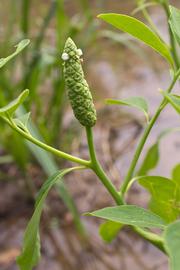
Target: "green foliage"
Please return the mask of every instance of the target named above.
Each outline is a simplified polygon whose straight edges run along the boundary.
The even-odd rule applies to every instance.
[[[125,99],[121,100],[107,99],[106,102],[107,104],[118,105],[123,105],[137,108],[143,112],[146,118],[147,122],[149,121],[148,110],[148,105],[145,99],[141,97],[132,97]]]
[[[41,21],[42,22],[36,30],[36,34],[31,41],[31,45],[28,50],[23,52],[20,57],[14,59],[8,70],[1,68],[0,83],[0,106],[4,106],[20,93],[16,89],[23,89],[27,88],[31,89],[28,101],[16,111],[16,117],[12,122],[22,129],[26,129],[27,120],[28,122],[28,130],[34,137],[42,141],[47,141],[58,145],[63,139],[59,140],[61,128],[61,115],[64,108],[64,81],[61,75],[61,67],[59,64],[59,54],[63,48],[65,39],[70,33],[75,37],[81,30],[83,34],[83,27],[86,25],[86,29],[91,26],[92,18],[87,27],[86,23],[86,19],[83,14],[79,14],[79,18],[75,21],[68,16],[64,8],[65,4],[64,1],[55,0],[45,5],[43,9],[45,13]],[[58,170],[58,166],[53,157],[43,149],[27,141],[23,141],[20,136],[14,133],[10,134],[9,129],[4,129],[0,136],[2,149],[11,154],[13,159],[24,173],[27,166],[30,161],[29,151],[31,152],[44,171],[48,176]],[[22,9],[19,13],[19,5],[14,4],[14,1],[10,1],[6,6],[10,9],[3,11],[11,15],[7,17],[7,32],[2,32],[4,33],[0,48],[2,54],[7,55],[12,47],[17,36],[21,36],[28,37],[33,31],[33,24],[29,21],[31,20],[30,11],[33,5],[30,1],[23,1],[22,5]],[[58,192],[67,206],[71,211],[79,231],[83,231],[83,226],[80,220],[79,215],[72,198],[65,186],[62,182],[57,188]],[[56,39],[56,48],[52,48],[46,39],[46,32],[53,17],[57,22],[55,31]],[[19,43],[15,52],[6,58],[0,59],[0,68],[15,56],[29,44],[29,40],[26,39]],[[52,95],[44,99],[39,91],[44,88],[48,77]],[[28,121],[29,114],[27,114],[32,104],[34,109],[34,117],[39,127],[37,128],[32,121]],[[16,17],[17,10],[20,16]],[[18,68],[18,78],[16,72],[18,66]],[[46,110],[44,110],[44,104],[46,104]],[[81,27],[79,28],[79,22],[81,22]]]
[[[155,213],[161,217],[169,223],[174,221],[175,220],[176,220],[180,213],[180,188],[178,184],[174,181],[163,177],[157,176],[143,176],[138,179],[140,185],[141,185],[146,189],[148,190],[151,195],[151,197],[149,205],[150,210]]]
[[[180,268],[180,222],[179,220],[175,222],[166,227],[164,234],[164,240],[166,249],[168,254],[170,258],[170,262],[171,270],[179,270]]]
[[[24,129],[28,129],[28,125],[30,117],[31,112],[30,114],[30,112],[22,115],[21,115],[17,118],[15,118],[13,119],[16,125],[21,128]]]
[[[48,179],[43,185],[39,192],[39,193],[36,200],[35,210],[31,219],[29,222],[24,235],[23,248],[21,255],[17,258],[17,262],[21,270],[32,270],[33,268],[38,262],[40,258],[40,244],[39,229],[39,225],[42,212],[45,200],[50,190],[57,182],[61,180],[64,175],[78,168],[75,167],[73,168],[65,169],[57,172],[50,177]]]
[[[124,225],[118,222],[111,221],[107,221],[103,223],[102,223],[99,228],[99,233],[103,240],[108,243],[112,242],[122,228],[123,226]]]
[[[87,214],[108,220],[100,228],[100,235],[106,242],[111,242],[124,225],[130,225],[132,229],[163,251],[167,250],[171,260],[172,269],[178,270],[179,266],[178,252],[179,248],[179,222],[173,223],[179,217],[180,211],[180,164],[173,169],[172,179],[159,176],[145,176],[157,165],[159,158],[159,141],[166,131],[158,137],[157,141],[149,150],[138,172],[142,176],[134,178],[136,167],[146,141],[151,130],[158,117],[168,102],[180,113],[180,98],[170,93],[179,77],[180,69],[175,73],[171,83],[163,93],[164,98],[154,115],[147,124],[136,150],[124,181],[119,192],[102,168],[97,158],[93,140],[92,126],[96,124],[96,113],[91,94],[82,69],[80,57],[82,53],[70,38],[66,42],[62,58],[64,62],[64,77],[69,90],[69,98],[76,117],[86,129],[90,160],[85,160],[66,153],[50,146],[38,138],[39,133],[30,120],[22,105],[29,92],[25,90],[19,97],[5,106],[8,99],[12,100],[16,92],[11,90],[16,86],[11,87],[8,81],[6,72],[2,71],[2,80],[0,80],[0,88],[5,87],[1,84],[4,79],[9,95],[1,95],[1,104],[0,115],[9,125],[13,129],[29,141],[28,146],[40,162],[47,173],[56,168],[51,158],[34,148],[33,144],[61,158],[83,165],[83,167],[76,167],[59,171],[49,178],[41,188],[36,201],[35,210],[25,232],[22,252],[17,261],[21,270],[32,270],[39,260],[40,252],[39,225],[44,203],[50,189],[55,185],[69,208],[77,219],[80,230],[82,229],[76,210],[63,184],[57,182],[66,174],[76,169],[91,169],[98,177],[118,206],[104,208]],[[42,114],[43,101],[37,90],[41,79],[46,78],[50,71],[56,70],[58,75],[52,82],[54,91],[50,105],[47,110],[47,115],[53,115],[48,125],[46,134],[49,134],[48,128],[54,124],[55,130],[59,121],[59,108],[63,106],[64,80],[59,71],[59,64],[57,60],[57,53],[63,47],[63,43],[69,33],[73,34],[79,30],[73,28],[71,23],[65,14],[63,2],[54,1],[45,18],[40,32],[32,50],[32,58],[23,53],[22,57],[23,63],[26,68],[19,84],[25,89],[29,84],[33,87],[30,96],[30,103],[26,105],[26,109],[30,107],[33,100],[40,116],[40,126],[44,131],[46,121],[42,121],[44,114]],[[177,66],[178,58],[170,30],[171,48],[163,42],[156,29],[153,31],[143,23],[132,17],[120,14],[101,14],[99,17],[119,29],[142,41],[160,54],[170,63],[171,67]],[[57,50],[53,51],[50,59],[45,55],[37,53],[40,49],[47,26],[57,7],[57,2],[59,8],[57,14],[58,28],[62,24],[64,29],[57,37]],[[127,205],[125,196],[133,179],[138,179],[139,184],[143,186],[151,195],[149,206],[149,210],[133,205]],[[109,103],[135,107],[142,110],[148,120],[148,106],[145,100],[139,96],[122,100],[109,100]],[[171,29],[179,43],[179,32],[178,28],[179,16],[178,11],[171,8],[171,16],[170,21]],[[28,17],[29,13],[29,3],[24,3],[23,8],[25,12],[23,15],[21,29],[24,35],[28,35],[29,29]],[[17,50],[9,57],[0,60],[0,68],[4,65],[25,47],[30,41],[26,40],[18,45]],[[92,15],[87,2],[81,1],[82,8],[87,17],[87,22],[91,21]],[[154,227],[165,231],[163,238],[150,230]],[[166,1],[155,1],[165,6],[167,15],[169,15],[169,8]],[[142,10],[146,8],[147,1],[141,0]],[[146,20],[150,16],[145,12]],[[93,33],[88,28],[87,33]],[[52,162],[49,168],[48,161]],[[17,118],[12,118],[15,113]],[[82,37],[85,40],[88,35]]]
[[[123,205],[121,206],[109,207],[98,210],[87,214],[88,215],[98,217],[112,221],[119,222],[119,223],[134,226],[145,227],[150,228],[154,228],[154,227],[163,229],[166,225],[166,223],[162,218],[155,214],[147,210],[137,206],[133,205]]]
[[[161,132],[157,139],[157,141],[149,148],[141,165],[137,173],[137,175],[142,176],[147,175],[150,171],[150,170],[154,169],[157,165],[159,161],[160,157],[159,146],[160,148],[160,143],[163,138],[170,133],[178,131],[180,131],[180,129],[178,128],[170,128]]]
[[[169,93],[162,91],[161,92],[169,103],[170,103],[175,110],[180,114],[180,96]]]
[[[14,113],[18,108],[24,101],[29,94],[29,90],[27,89],[23,91],[16,99],[12,101],[7,105],[1,108],[0,109],[0,114],[1,118],[3,115],[4,117],[8,115],[10,117],[12,117]]]
[[[0,61],[0,68],[1,68],[13,58],[21,52],[30,42],[30,40],[26,39],[24,40],[23,40],[17,45],[15,46],[17,47],[15,52],[7,57],[5,58],[1,58]]]
[[[137,174],[140,175],[146,175],[149,171],[157,166],[159,159],[159,141],[158,141],[150,147],[147,153],[139,170]]]
[[[169,23],[172,31],[175,37],[175,38],[179,44],[180,46],[180,26],[179,28],[180,24],[180,10],[172,6],[170,6],[170,16]]]
[[[92,97],[88,84],[85,79],[81,64],[80,55],[81,57],[81,51],[77,49],[76,45],[75,44],[72,40],[71,38],[68,38],[65,44],[64,53],[63,51],[62,57],[64,56],[68,59],[63,59],[64,61],[64,75],[66,84],[68,88],[68,94],[71,105],[75,116],[83,126],[91,127],[95,125],[96,121],[96,111],[94,106]]]
[[[132,17],[126,15],[109,13],[110,14],[100,14],[98,17],[117,28],[123,31],[128,33],[134,37],[144,42],[144,43],[152,48],[160,54],[172,65],[173,65],[173,61],[167,45],[159,39],[159,38],[150,28],[140,21]]]

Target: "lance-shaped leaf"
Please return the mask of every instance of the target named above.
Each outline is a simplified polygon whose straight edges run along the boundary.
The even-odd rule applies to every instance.
[[[118,222],[111,221],[107,221],[103,223],[102,223],[99,228],[99,233],[103,240],[108,243],[112,242],[112,240],[114,240],[123,226],[124,225]]]
[[[175,37],[175,38],[179,44],[180,46],[180,9],[178,9],[172,6],[170,6],[170,14],[171,14],[170,16],[169,23],[172,31]]]
[[[49,177],[47,181],[43,184],[42,188],[41,188],[36,201],[35,210],[31,219],[26,229],[24,237],[22,253],[21,254],[17,259],[17,262],[20,268],[20,270],[32,270],[33,268],[38,262],[40,258],[40,246],[39,231],[39,227],[40,219],[42,212],[45,200],[51,188],[60,180],[64,177],[64,175],[74,170],[76,170],[80,168],[81,167],[75,167],[56,172],[53,176]]]
[[[142,227],[153,228],[153,227],[160,228],[164,228],[166,225],[166,223],[162,218],[146,209],[133,205],[123,205],[121,206],[109,207],[98,210],[87,214],[88,215],[98,217],[112,221],[119,222],[119,223],[129,225]]]
[[[17,46],[16,44],[16,49],[14,53],[5,58],[0,58],[0,68],[1,68],[8,62],[22,51],[30,42],[30,40],[29,39],[26,39],[22,40]]]
[[[173,61],[168,47],[151,29],[146,25],[142,22],[132,17],[122,14],[108,13],[106,14],[100,14],[98,17],[117,28],[123,31],[128,33],[134,37],[140,40],[152,48],[165,58],[173,67]]]
[[[140,168],[137,174],[138,175],[146,175],[149,171],[157,166],[159,159],[159,142],[157,142],[151,146],[148,151]]]
[[[161,91],[161,92],[167,100],[180,115],[180,96],[165,92],[166,91]]]
[[[150,198],[149,206],[150,210],[161,217],[168,222],[168,223],[173,221],[176,220],[180,212],[180,206],[179,185],[177,185],[174,181],[167,178],[162,177],[158,176],[143,176],[138,178],[138,180],[140,184],[141,185],[146,189],[148,190],[151,195],[151,200]]]
[[[160,156],[159,149],[160,142],[162,138],[170,133],[178,131],[180,131],[180,128],[169,128],[160,133],[160,134],[158,137],[156,142],[149,148],[141,165],[137,173],[137,175],[142,176],[146,175],[150,172],[149,171],[156,167],[159,161]]]
[[[7,105],[1,108],[0,109],[0,116],[6,116],[8,114],[11,118],[13,114],[24,101],[28,95],[29,94],[29,90],[27,89],[23,91],[19,96],[20,97],[18,97]]]
[[[165,247],[170,258],[170,264],[171,270],[179,270],[180,268],[180,222],[179,220],[175,222],[166,227],[165,231],[164,232],[164,239]]]
[[[141,97],[129,97],[131,98],[121,99],[122,100],[107,99],[106,102],[107,104],[116,105],[121,105],[133,107],[137,108],[143,112],[146,118],[147,122],[149,121],[148,110],[148,105],[145,99]]]

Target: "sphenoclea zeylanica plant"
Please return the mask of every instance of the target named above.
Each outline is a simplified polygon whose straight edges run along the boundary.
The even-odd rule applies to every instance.
[[[171,93],[180,76],[179,60],[176,49],[173,44],[179,44],[180,34],[180,10],[167,6],[167,1],[157,1],[168,9],[169,19],[169,26],[171,29],[171,39],[173,36],[173,41],[170,46],[164,42],[162,38],[148,26],[133,17],[121,14],[102,14],[98,17],[106,22],[140,40],[152,48],[162,56],[167,62],[171,70],[172,79],[166,90],[161,90],[162,100],[159,106],[153,116],[149,118],[148,109],[148,103],[141,97],[133,97],[122,100],[108,100],[107,103],[129,106],[133,106],[144,112],[147,121],[143,133],[131,162],[125,178],[121,185],[120,190],[117,189],[107,175],[99,162],[97,157],[93,140],[93,128],[96,122],[96,112],[90,90],[82,69],[82,51],[75,44],[71,38],[67,39],[62,56],[64,68],[64,76],[68,92],[69,99],[75,116],[80,123],[86,130],[88,149],[89,147],[89,161],[66,153],[54,148],[38,140],[31,135],[28,129],[28,114],[18,119],[14,117],[14,112],[27,96],[29,90],[26,90],[15,100],[5,107],[0,109],[0,117],[14,130],[20,134],[26,139],[57,156],[78,164],[78,166],[62,170],[56,173],[45,182],[40,191],[37,197],[34,213],[28,225],[25,233],[22,252],[17,261],[21,270],[31,270],[38,263],[40,255],[39,224],[44,202],[50,189],[68,173],[74,170],[90,169],[94,172],[105,187],[114,200],[116,206],[112,206],[89,213],[86,215],[102,218],[107,221],[100,226],[100,233],[103,239],[110,242],[117,234],[123,226],[129,226],[138,234],[151,243],[167,255],[170,259],[170,270],[180,270],[180,223],[179,219],[180,209],[180,167],[179,163],[173,170],[171,179],[160,176],[149,175],[150,170],[157,165],[159,158],[159,146],[161,139],[172,130],[167,130],[160,133],[156,143],[147,152],[144,160],[137,170],[137,164],[148,136],[154,124],[167,104],[171,104],[176,111],[180,114],[180,97]],[[137,182],[150,193],[149,209],[145,209],[135,205],[128,205],[126,201],[126,196],[132,185],[135,181]],[[153,233],[152,228],[158,228],[160,233]]]

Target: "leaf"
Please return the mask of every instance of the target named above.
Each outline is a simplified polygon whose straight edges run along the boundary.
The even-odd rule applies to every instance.
[[[175,222],[166,227],[165,231],[164,232],[164,241],[166,250],[169,255],[170,259],[171,270],[179,270],[180,268],[180,222],[179,220]]]
[[[150,147],[148,151],[140,168],[137,174],[138,175],[146,175],[149,171],[157,166],[159,159],[159,141],[157,142]]]
[[[180,131],[180,129],[178,128],[168,128],[161,132],[158,137],[156,142],[149,148],[147,152],[143,162],[142,163],[138,172],[137,175],[142,176],[147,175],[150,170],[156,167],[159,161],[160,156],[159,149],[160,142],[162,138],[163,138],[170,133],[177,131]]]
[[[180,46],[180,10],[172,6],[170,6],[170,15],[169,22],[170,26],[175,38],[179,44]]]
[[[131,97],[129,98],[120,100],[108,99],[106,101],[107,104],[118,105],[123,105],[137,108],[143,112],[146,118],[147,122],[149,121],[148,110],[148,105],[145,99],[141,97]]]
[[[180,96],[165,92],[166,91],[161,91],[161,92],[167,100],[180,115]]]
[[[111,221],[107,221],[103,223],[102,223],[99,228],[99,233],[103,240],[108,243],[112,242],[112,241],[117,235],[123,226],[123,224],[117,222]]]
[[[40,248],[39,229],[39,225],[44,203],[49,191],[57,181],[61,180],[64,175],[70,172],[79,168],[81,167],[73,167],[75,168],[70,168],[63,170],[57,172],[47,179],[47,181],[45,182],[40,190],[36,201],[35,210],[31,219],[29,222],[24,235],[23,248],[21,254],[17,259],[17,262],[20,268],[20,270],[32,270],[33,268],[38,262],[40,258]]]
[[[26,140],[25,142],[30,151],[34,156],[41,166],[46,174],[50,176],[58,170],[58,166],[53,157],[50,153],[41,148],[34,144]],[[56,184],[56,189],[67,207],[71,213],[73,217],[76,228],[81,232],[82,235],[84,227],[82,223],[77,209],[72,197],[71,196],[68,190],[63,182],[61,181],[61,182]],[[29,118],[28,129],[29,131],[32,136],[42,141],[44,141],[37,128],[31,120]],[[27,113],[25,109],[22,104],[22,106],[20,106],[16,112],[16,116],[19,118],[22,115],[26,115]]]
[[[16,46],[16,51],[12,54],[5,58],[0,58],[0,68],[1,68],[8,62],[22,51],[30,42],[30,40],[29,39],[25,39],[23,40],[17,45]]]
[[[31,113],[29,113],[31,112],[27,113],[18,117],[19,118],[15,118],[13,119],[17,126],[23,129],[23,130],[27,129],[27,127],[30,116]]]
[[[102,14],[98,15],[98,17],[117,28],[123,31],[128,33],[134,37],[140,40],[152,48],[165,58],[173,67],[173,62],[168,46],[163,42],[160,39],[149,27],[142,22],[132,17],[126,15],[120,14],[110,13],[106,13],[108,14]]]
[[[144,227],[151,228],[155,227],[160,228],[164,228],[166,225],[166,223],[162,218],[155,214],[143,208],[133,205],[123,205],[121,206],[109,207],[95,211],[91,213],[86,214],[88,215],[103,218],[112,221],[119,222],[119,223],[128,225]]]
[[[170,179],[158,176],[143,176],[138,179],[140,185],[141,185],[150,192],[151,196],[149,207],[151,211],[158,215],[169,223],[170,222],[175,221],[178,216],[180,212],[179,204],[180,200],[179,192],[179,188],[174,181],[170,180]]]
[[[29,94],[29,90],[27,89],[23,91],[19,96],[20,97],[18,97],[7,105],[1,108],[0,109],[0,116],[6,116],[7,113],[10,117],[13,115],[13,114],[17,109],[24,101]]]

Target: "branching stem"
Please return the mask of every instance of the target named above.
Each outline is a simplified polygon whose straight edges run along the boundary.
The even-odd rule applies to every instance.
[[[91,161],[91,167],[92,169],[98,177],[109,192],[110,193],[117,204],[120,205],[124,204],[124,203],[120,195],[113,184],[104,171],[101,166],[98,160],[97,159],[94,145],[93,138],[93,133],[91,128],[90,127],[86,127],[87,140],[88,142],[89,150]]]
[[[90,156],[92,165],[91,166],[92,169],[98,177],[114,199],[117,205],[120,205],[125,204],[120,194],[116,189],[109,178],[108,178],[97,159],[94,145],[93,138],[93,133],[91,128],[87,127],[86,126],[86,131],[89,149]],[[161,251],[165,252],[163,245],[163,242],[161,237],[155,234],[136,227],[132,227],[134,230],[135,231],[145,239],[152,243],[154,246],[158,247]]]
[[[87,167],[88,169],[91,165],[91,162],[74,156],[66,153],[57,149],[54,148],[40,141],[32,136],[31,135],[29,132],[25,131],[20,128],[15,124],[14,124],[8,120],[4,119],[11,127],[14,130],[24,137],[24,138],[38,146],[49,152],[50,152],[56,156],[63,158],[72,162],[74,162]]]
[[[133,176],[134,172],[136,166],[142,151],[148,136],[153,126],[160,114],[167,104],[167,102],[165,97],[159,106],[156,112],[152,118],[144,131],[144,132],[140,140],[134,155],[130,166],[128,172],[122,185],[120,191],[122,195],[127,191],[128,185],[131,180]],[[169,87],[168,86],[167,92],[171,92],[174,86],[180,75],[180,68],[175,75]]]

